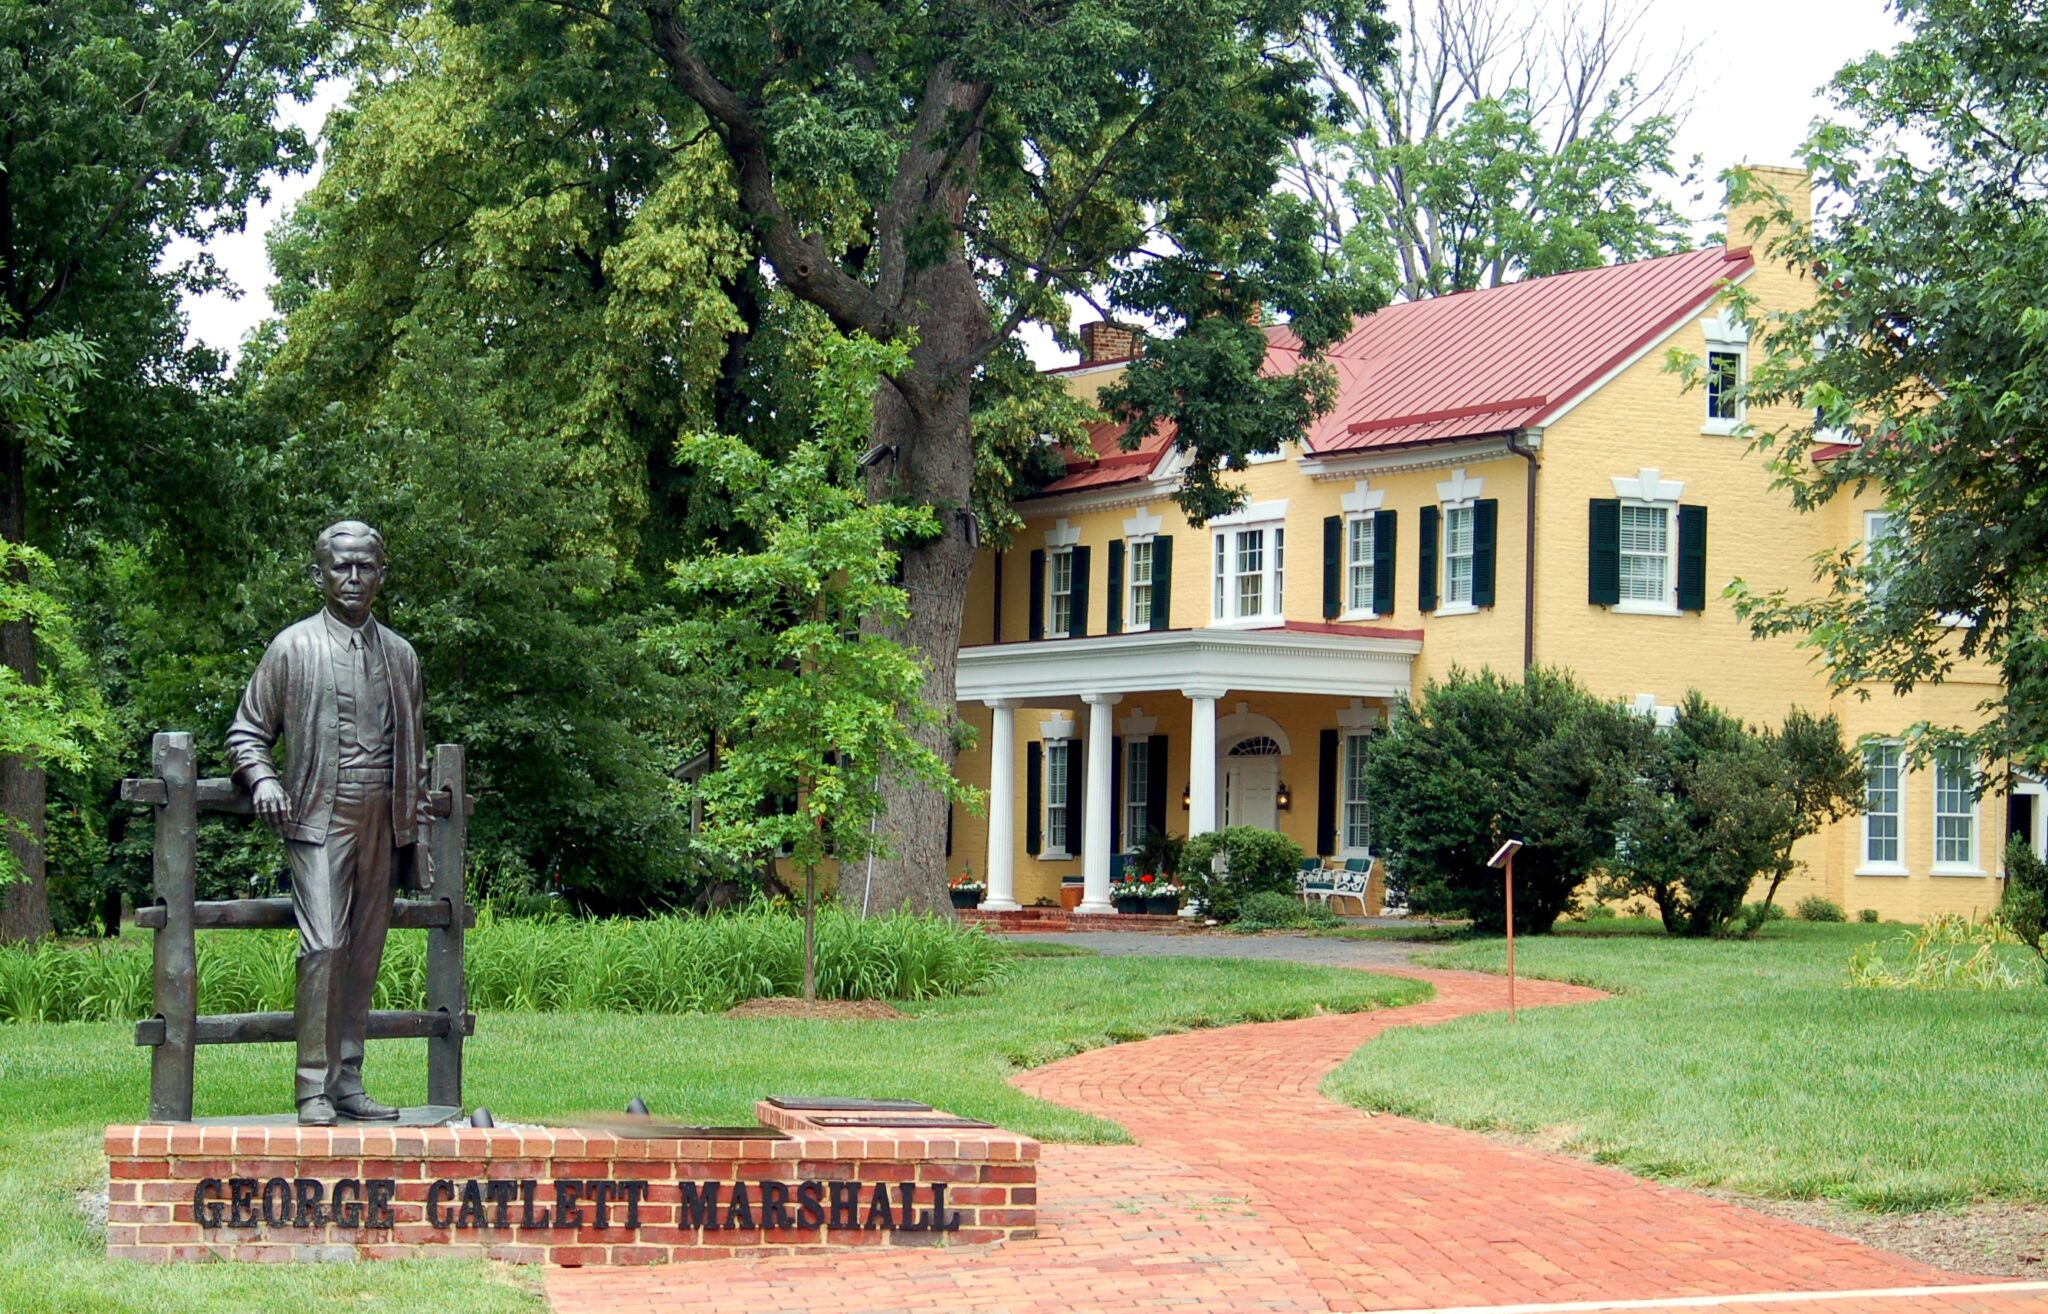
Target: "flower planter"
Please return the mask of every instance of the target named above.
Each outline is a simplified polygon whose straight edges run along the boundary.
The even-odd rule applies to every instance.
[[[1145,909],[1146,900],[1136,897],[1120,897],[1113,900],[1116,909],[1119,914],[1135,914],[1142,913]]]
[[[1062,908],[1070,912],[1078,908],[1085,896],[1084,882],[1077,880],[1063,880],[1060,889],[1060,903]]]
[[[1152,915],[1178,915],[1180,904],[1178,896],[1164,896],[1150,897],[1144,900],[1143,912]]]
[[[982,892],[971,890],[954,889],[949,891],[952,905],[955,909],[972,909],[978,906],[982,898]]]

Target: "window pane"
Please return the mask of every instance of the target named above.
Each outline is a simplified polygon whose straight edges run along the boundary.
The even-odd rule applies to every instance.
[[[1900,747],[1894,744],[1868,745],[1864,751],[1866,774],[1865,860],[1870,863],[1897,863],[1900,859],[1901,804],[1900,793]]]
[[[1263,614],[1264,556],[1265,531],[1261,530],[1244,530],[1237,535],[1236,567],[1238,572],[1236,595],[1236,617],[1251,617]]]
[[[1126,746],[1124,847],[1128,849],[1136,846],[1145,836],[1148,825],[1147,803],[1149,792],[1149,743],[1137,739]]]
[[[1227,559],[1226,535],[1218,533],[1215,540],[1214,596],[1213,613],[1217,620],[1227,619],[1226,599]]]
[[[1668,507],[1623,505],[1620,514],[1620,569],[1621,597],[1627,600],[1655,603],[1671,602],[1669,579],[1669,511]]]
[[[1367,736],[1355,734],[1345,736],[1342,784],[1344,807],[1344,824],[1343,847],[1348,850],[1370,850],[1370,815],[1365,799],[1365,771]]]
[[[1473,562],[1472,557],[1474,512],[1471,506],[1447,509],[1444,519],[1444,595],[1447,602],[1457,604],[1469,604],[1472,600]]]
[[[1705,378],[1708,419],[1731,420],[1739,419],[1737,393],[1740,383],[1741,355],[1735,352],[1709,351]]]
[[[1148,628],[1151,618],[1153,543],[1148,540],[1131,544],[1128,553],[1128,569],[1130,594],[1128,606],[1130,629]]]
[[[1973,793],[1973,773],[1967,760],[1959,753],[1945,752],[1937,756],[1935,774],[1935,861],[1942,864],[1972,866],[1975,861],[1976,808]]]
[[[1050,632],[1057,635],[1067,634],[1071,628],[1072,554],[1070,550],[1061,550],[1053,553],[1050,561],[1049,582],[1050,605],[1048,609]]]
[[[1045,829],[1046,843],[1049,848],[1060,851],[1067,851],[1067,756],[1069,745],[1063,741],[1046,745],[1046,781],[1045,790],[1046,810]]]
[[[1349,524],[1348,571],[1349,609],[1359,611],[1369,611],[1372,607],[1374,522],[1370,514],[1353,519]]]

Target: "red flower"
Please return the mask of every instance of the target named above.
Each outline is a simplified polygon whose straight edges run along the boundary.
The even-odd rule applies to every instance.
[[[1144,883],[1152,883],[1154,880],[1154,876],[1148,873],[1140,876],[1140,881]]]

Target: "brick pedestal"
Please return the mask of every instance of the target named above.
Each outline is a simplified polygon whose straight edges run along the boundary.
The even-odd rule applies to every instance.
[[[218,1259],[285,1261],[459,1255],[558,1265],[645,1264],[756,1254],[814,1253],[882,1245],[982,1245],[1035,1234],[1038,1142],[996,1128],[933,1126],[955,1120],[937,1111],[849,1114],[785,1109],[763,1102],[760,1135],[640,1138],[607,1130],[347,1127],[324,1129],[121,1124],[109,1128],[108,1256],[155,1261]]]

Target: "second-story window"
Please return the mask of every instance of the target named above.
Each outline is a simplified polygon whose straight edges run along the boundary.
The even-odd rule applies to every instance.
[[[1374,578],[1374,516],[1369,513],[1351,517],[1348,526],[1347,570],[1347,610],[1356,613],[1369,613],[1373,611]]]
[[[1149,629],[1154,611],[1152,607],[1154,539],[1130,541],[1127,551],[1127,628],[1134,631]]]
[[[1670,524],[1673,508],[1669,506],[1623,503],[1620,508],[1620,587],[1622,600],[1669,606],[1672,600],[1669,568],[1670,556]]]
[[[1474,601],[1474,531],[1475,509],[1471,504],[1446,507],[1444,515],[1444,603],[1449,606],[1472,606]]]
[[[1215,576],[1214,617],[1219,622],[1277,620],[1281,618],[1284,576],[1285,530],[1279,524],[1254,527],[1234,527],[1218,530],[1215,539]]]
[[[1735,350],[1711,350],[1707,353],[1705,374],[1706,416],[1708,422],[1733,426],[1743,419],[1740,397],[1742,377],[1743,353]]]
[[[1072,628],[1073,582],[1073,552],[1071,548],[1052,550],[1047,561],[1047,615],[1049,619],[1048,633],[1061,636],[1069,635]]]

